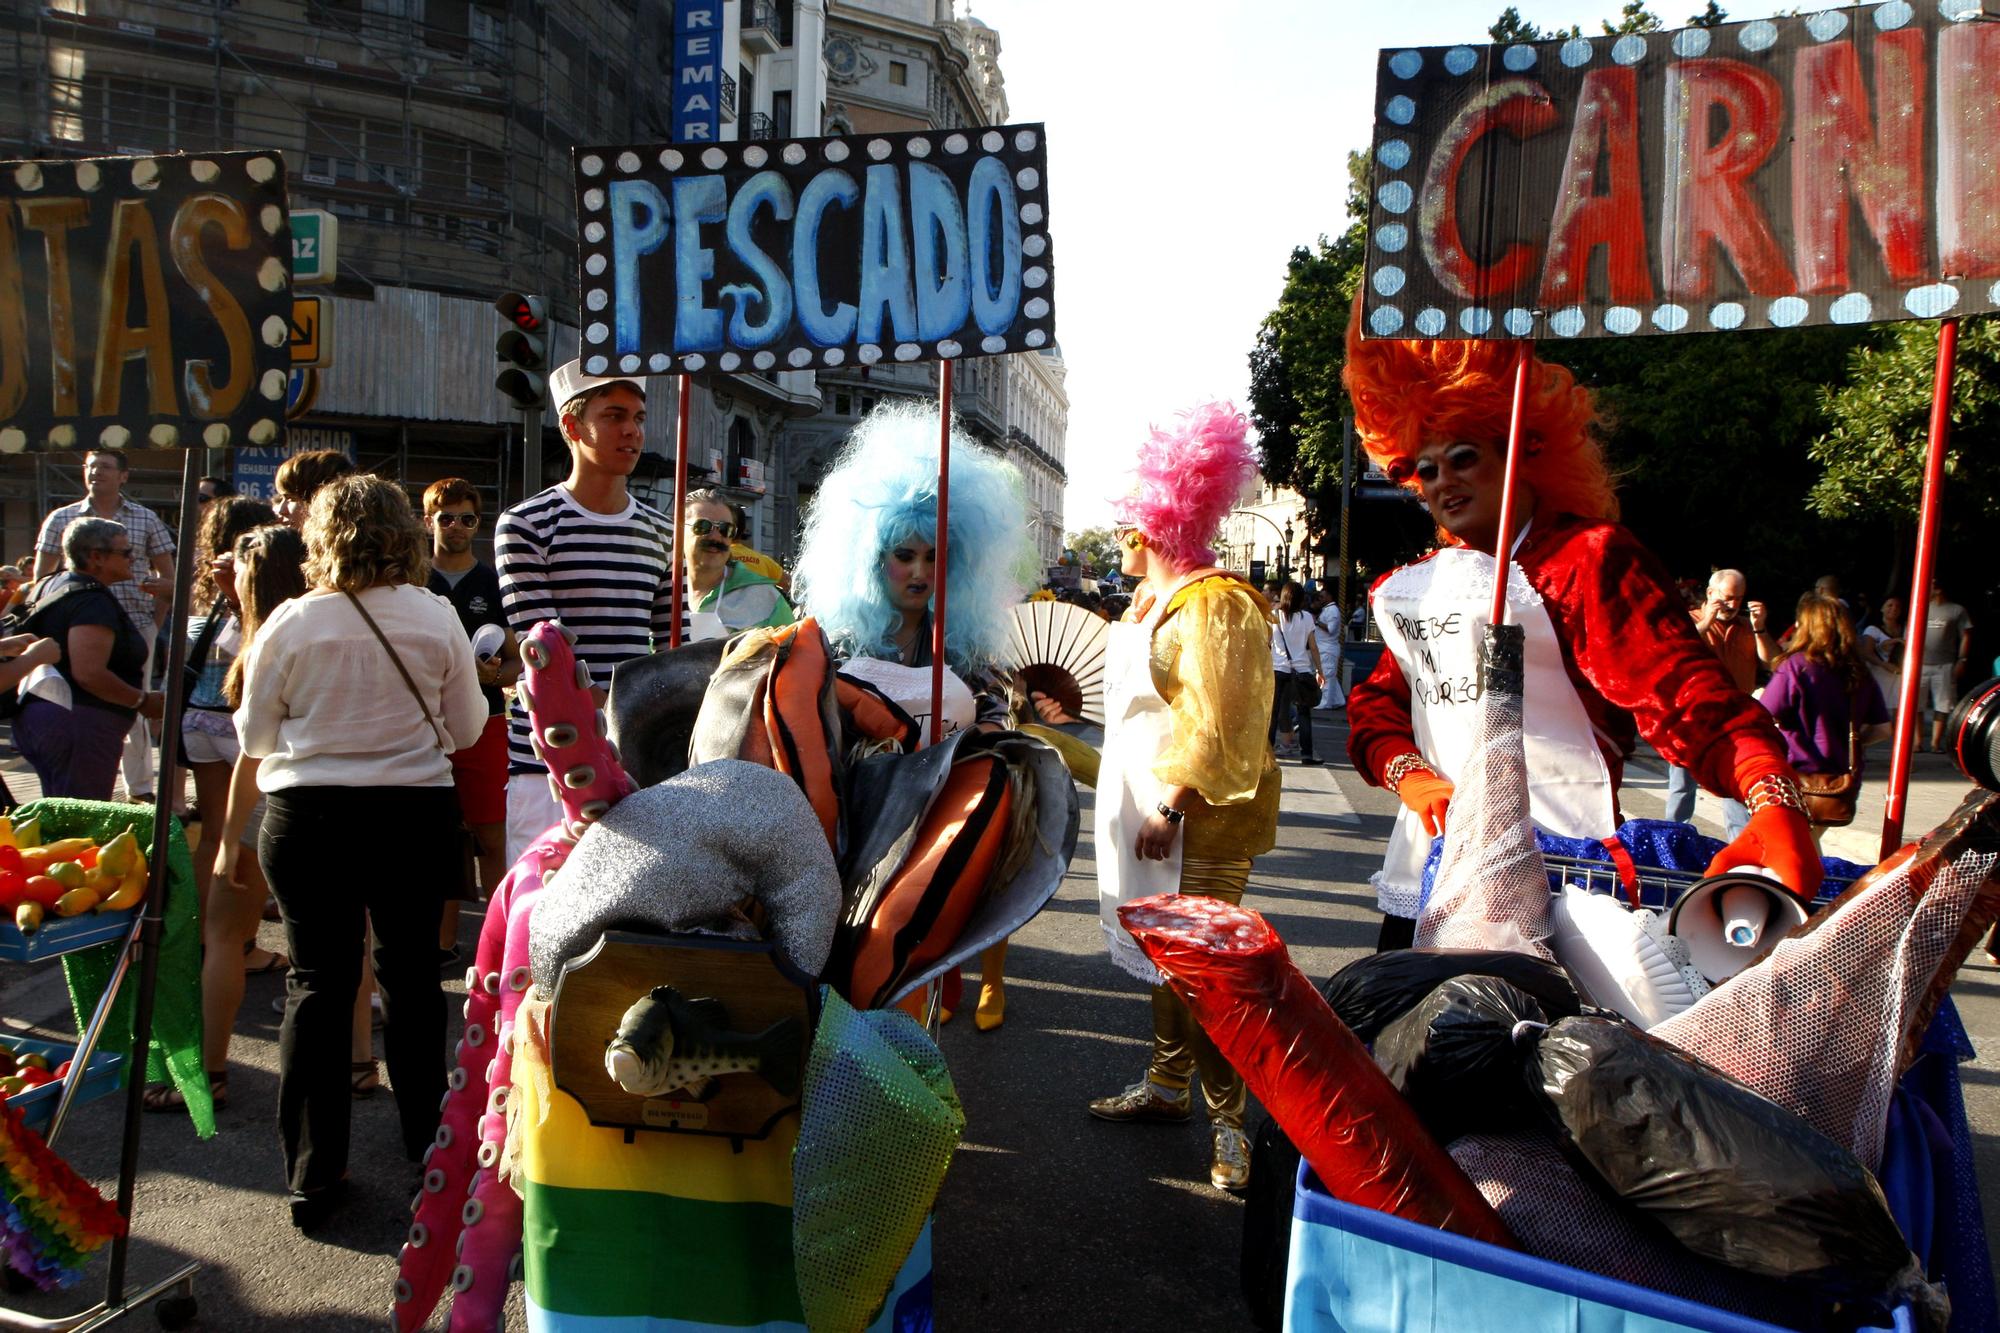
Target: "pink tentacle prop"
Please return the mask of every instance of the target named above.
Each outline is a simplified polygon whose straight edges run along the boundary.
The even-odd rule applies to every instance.
[[[398,1333],[411,1333],[425,1324],[449,1284],[456,1293],[448,1328],[466,1333],[500,1329],[512,1266],[521,1248],[522,1201],[495,1169],[504,1150],[514,1016],[529,986],[528,928],[534,901],[584,829],[635,788],[606,735],[586,667],[573,654],[573,636],[556,622],[541,622],[522,640],[523,690],[536,752],[550,768],[552,789],[564,809],[561,821],[530,846],[491,896],[468,977],[464,1036],[458,1046],[435,1145],[426,1152],[423,1188],[413,1202],[414,1221],[400,1255],[391,1322]]]

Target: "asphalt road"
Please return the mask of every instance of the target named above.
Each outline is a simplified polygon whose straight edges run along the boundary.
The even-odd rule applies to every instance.
[[[940,1327],[951,1330],[1187,1330],[1249,1327],[1237,1289],[1242,1202],[1207,1185],[1207,1134],[1202,1124],[1114,1126],[1089,1118],[1083,1104],[1138,1078],[1146,1063],[1149,1022],[1144,992],[1102,958],[1086,793],[1085,832],[1071,874],[1050,907],[1016,938],[1009,955],[1009,1021],[997,1033],[979,1034],[963,1016],[941,1035],[970,1123],[939,1201],[935,1231],[935,1279]],[[197,1259],[201,1329],[339,1331],[383,1327],[416,1173],[399,1158],[388,1093],[355,1104],[352,1204],[317,1240],[300,1238],[286,1220],[274,1116],[278,977],[251,978],[232,1054],[231,1101],[217,1138],[199,1142],[182,1116],[148,1116],[135,1227],[134,1279]],[[1373,945],[1377,920],[1365,882],[1387,834],[1394,803],[1341,763],[1321,770],[1288,764],[1280,847],[1257,863],[1246,902],[1270,916],[1308,976],[1321,977]],[[70,1029],[57,967],[0,968],[0,1026],[64,1034]],[[59,1147],[80,1170],[102,1183],[115,1176],[121,1101],[108,1097],[80,1108]],[[2000,1181],[2000,1079],[1990,1058],[1966,1067],[1967,1094],[1985,1180]],[[2000,1053],[2000,972],[1975,954],[1955,992],[1977,1047]],[[1912,795],[1911,829],[1930,827],[1964,792],[1935,761],[1925,761]],[[1656,815],[1663,774],[1644,763],[1628,774],[1628,811]],[[1344,736],[1337,716],[1320,715],[1320,755],[1341,759]],[[18,1302],[35,1314],[66,1312],[82,1302],[71,1295]],[[517,1287],[509,1325],[523,1328]],[[276,926],[265,926],[263,943],[281,946]],[[462,930],[469,943],[479,922],[468,914]]]

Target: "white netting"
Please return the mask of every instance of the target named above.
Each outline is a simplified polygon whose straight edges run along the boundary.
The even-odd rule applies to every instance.
[[[1979,931],[2000,909],[2000,880],[1994,880],[1995,852],[1959,848],[1956,854],[1929,845],[1858,887],[1831,912],[1686,1010],[1652,1028],[1652,1035],[1672,1043],[1795,1113],[1874,1169],[1880,1161],[1890,1095],[1941,993]]]
[[[1487,628],[1481,676],[1479,739],[1458,779],[1448,815],[1443,850],[1433,889],[1418,919],[1414,939],[1418,948],[1496,949],[1553,958],[1549,946],[1549,881],[1531,821],[1523,731],[1522,630],[1516,625]]]
[[[1454,1141],[1448,1150],[1526,1252],[1536,1257],[1790,1327],[1800,1314],[1798,1299],[1775,1281],[1743,1275],[1689,1252],[1661,1228],[1636,1215],[1580,1175],[1547,1134],[1530,1132],[1511,1134],[1473,1134]]]

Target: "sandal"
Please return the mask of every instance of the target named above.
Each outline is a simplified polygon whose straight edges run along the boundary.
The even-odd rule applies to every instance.
[[[268,957],[262,965],[251,965],[248,960],[258,951],[254,944],[245,948],[245,976],[257,976],[283,972],[289,969],[290,961],[286,955],[275,950],[267,951]]]
[[[350,1083],[352,1094],[357,1099],[370,1097],[383,1086],[379,1061],[372,1059],[352,1061],[350,1065]]]
[[[142,1109],[151,1114],[186,1108],[185,1098],[178,1088],[170,1084],[148,1086],[142,1095]],[[226,1109],[228,1102],[227,1072],[208,1072],[209,1087],[213,1109],[218,1112]]]

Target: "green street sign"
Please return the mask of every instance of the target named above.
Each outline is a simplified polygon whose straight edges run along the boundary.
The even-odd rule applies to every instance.
[[[292,279],[294,286],[327,284],[334,280],[337,267],[338,218],[324,210],[293,210],[289,215],[292,239]]]

